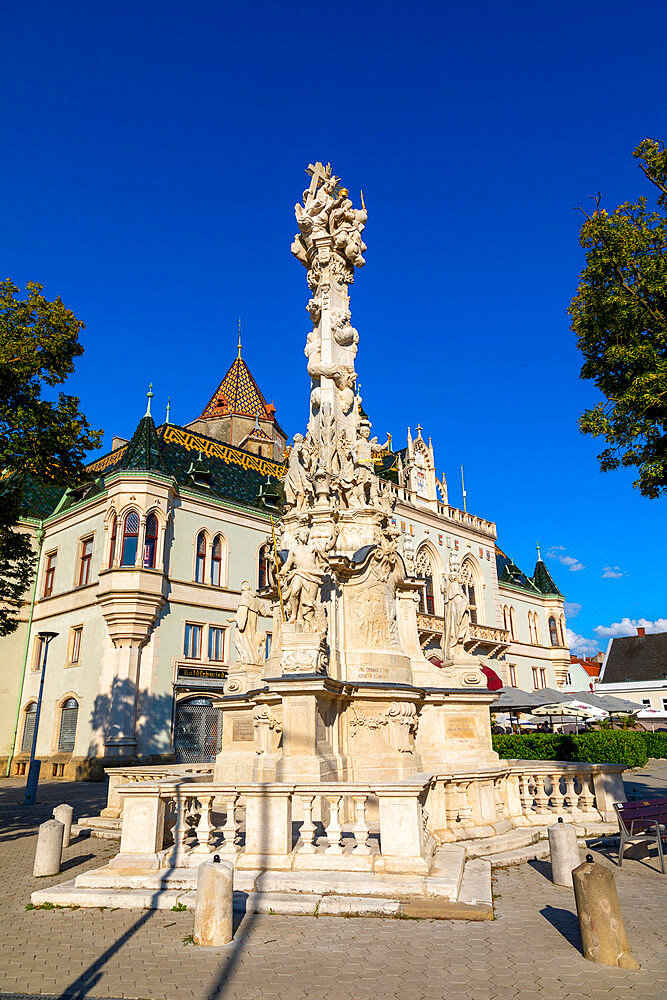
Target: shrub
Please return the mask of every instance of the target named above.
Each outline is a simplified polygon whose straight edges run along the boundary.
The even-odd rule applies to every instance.
[[[662,759],[667,758],[667,732],[646,732],[642,734],[644,736],[648,757]]]
[[[535,733],[504,735],[494,735],[492,739],[493,749],[497,751],[502,759],[547,760],[577,761],[606,764],[621,764],[627,767],[645,766],[650,756],[667,756],[667,734],[625,731],[600,730],[581,734],[561,734]],[[647,737],[659,737],[652,743]]]
[[[649,761],[643,732],[603,730],[573,736],[573,757],[570,759],[594,763],[619,764],[629,767],[643,766]]]

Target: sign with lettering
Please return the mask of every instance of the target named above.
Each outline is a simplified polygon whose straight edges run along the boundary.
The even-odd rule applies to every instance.
[[[203,679],[218,680],[222,683],[225,677],[224,671],[218,669],[202,667],[179,666],[178,671],[179,679]]]

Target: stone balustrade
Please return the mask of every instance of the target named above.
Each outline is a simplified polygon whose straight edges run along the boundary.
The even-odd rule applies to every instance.
[[[110,863],[113,868],[144,870],[194,867],[217,853],[242,869],[292,869],[427,873],[435,844],[427,829],[423,805],[429,781],[421,776],[417,781],[409,780],[391,784],[319,783],[214,784],[209,782],[166,779],[158,782],[136,782],[118,788],[123,804],[120,852]]]
[[[205,780],[213,777],[214,765],[205,763],[195,763],[175,764],[164,765],[120,767],[106,768],[105,772],[108,777],[108,787],[107,804],[100,814],[103,818],[112,819],[118,819],[122,812],[122,800],[118,793],[118,788],[123,785],[140,782],[155,781],[171,777],[178,778],[186,778],[192,780]]]

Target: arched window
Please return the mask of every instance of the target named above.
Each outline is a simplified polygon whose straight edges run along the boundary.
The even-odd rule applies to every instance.
[[[197,535],[197,541],[195,567],[195,582],[204,583],[206,556],[206,537],[203,530]]]
[[[423,547],[417,552],[416,565],[416,572],[419,577],[423,577],[424,581],[422,588],[419,593],[419,611],[426,614],[435,615],[435,600],[433,580],[434,574],[432,561],[427,548]]]
[[[136,562],[138,544],[139,526],[139,517],[138,513],[134,511],[130,511],[125,518],[124,525],[121,566],[134,566]]]
[[[117,536],[118,526],[118,519],[115,512],[111,523],[110,538],[110,545],[108,567],[112,569],[116,553]]]
[[[221,748],[222,726],[222,713],[220,707],[215,705],[211,698],[199,697],[180,702],[176,705],[174,728],[174,747],[177,762],[213,762]]]
[[[58,744],[58,752],[71,753],[74,748],[79,705],[75,698],[69,698],[64,702],[61,712],[60,726]]]
[[[218,534],[214,539],[212,544],[211,559],[211,582],[212,586],[221,586],[222,578],[222,538]]]
[[[528,616],[529,629],[530,641],[533,644],[537,644],[537,628],[536,615],[529,611]]]
[[[515,640],[517,639],[517,633],[516,614],[513,605],[510,609],[509,620],[510,618],[510,634],[512,639]]]
[[[548,621],[549,630],[550,642],[552,646],[559,646],[559,639],[557,627],[555,618],[551,616]]]
[[[32,702],[25,707],[24,718],[24,724],[21,745],[21,753],[30,753],[32,749],[32,744],[34,735],[37,707],[36,702]]]
[[[465,558],[462,569],[463,588],[468,598],[471,624],[478,624],[482,619],[482,607],[479,603],[482,593],[482,580],[479,568],[475,561],[469,558]]]
[[[539,619],[537,613],[534,613],[533,619],[533,623],[535,639],[535,644],[540,644],[540,640]]]
[[[509,632],[510,628],[510,624],[509,619],[508,610],[507,606],[503,606],[502,612],[503,614],[503,626],[504,630]]]
[[[143,563],[144,568],[155,568],[156,562],[156,558],[158,531],[158,522],[155,514],[151,512],[146,519],[144,538]]]
[[[260,590],[268,585],[270,581],[269,572],[269,568],[271,561],[271,546],[268,542],[260,547],[258,557],[258,589]]]

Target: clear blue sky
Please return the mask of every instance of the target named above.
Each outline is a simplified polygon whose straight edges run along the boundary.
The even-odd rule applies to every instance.
[[[567,600],[581,608],[569,623],[578,634],[605,646],[607,629],[626,619],[666,623],[664,574],[667,557],[664,502],[643,500],[631,487],[632,473],[599,474],[596,441],[579,436],[576,416],[597,399],[594,387],[578,379],[580,362],[566,312],[582,265],[576,207],[599,189],[608,208],[650,191],[630,153],[645,135],[665,139],[667,7],[660,2],[461,3],[247,4],[54,0],[6,0],[0,7],[0,55],[3,231],[0,271],[20,284],[37,279],[85,320],[84,356],[70,385],[93,424],[112,434],[130,435],[144,409],[147,382],[153,380],[158,417],[171,394],[173,421],[183,423],[198,415],[234,356],[238,316],[242,315],[245,358],[288,433],[304,430],[308,388],[303,347],[308,326],[306,272],[290,255],[294,205],[305,185],[304,166],[314,159],[329,160],[357,199],[362,187],[369,213],[367,263],[352,290],[353,321],[362,336],[357,363],[364,401],[379,435],[391,430],[398,445],[419,421],[435,442],[438,469],[447,472],[452,503],[461,504],[459,466],[465,464],[469,508],[498,522],[500,545],[530,573],[537,539]]]

